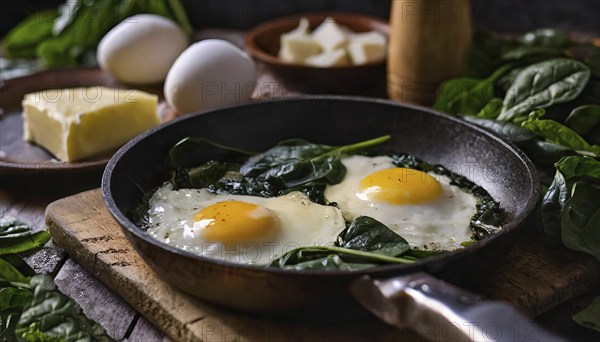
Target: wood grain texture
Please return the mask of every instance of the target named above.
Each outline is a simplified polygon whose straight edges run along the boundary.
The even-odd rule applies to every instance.
[[[49,205],[46,211],[46,222],[56,244],[63,248],[95,276],[116,292],[170,338],[177,341],[215,341],[230,340],[251,341],[274,340],[310,341],[331,339],[353,341],[369,340],[375,330],[378,341],[392,341],[400,338],[404,341],[419,340],[414,334],[395,330],[373,319],[359,322],[350,321],[324,326],[305,323],[301,324],[236,313],[205,304],[173,288],[158,278],[135,251],[105,207],[100,190],[96,189],[56,201]],[[490,298],[507,300],[529,315],[537,315],[581,293],[585,293],[600,283],[600,267],[594,259],[583,254],[567,251],[553,252],[548,250],[533,236],[527,236],[509,251],[498,267],[475,277],[480,293]]]
[[[359,321],[342,322],[324,325],[292,322],[237,313],[205,304],[171,286],[158,278],[135,251],[105,207],[99,190],[92,190],[51,203],[46,209],[46,222],[56,244],[63,248],[92,274],[117,293],[174,341],[222,341],[226,340],[247,341],[281,340],[298,341],[331,340],[358,341],[370,340],[375,330],[378,341],[395,341],[401,338],[406,341],[419,340],[413,333],[397,330],[382,323],[374,318]]]

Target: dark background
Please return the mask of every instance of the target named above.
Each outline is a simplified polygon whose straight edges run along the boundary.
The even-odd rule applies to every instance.
[[[559,27],[572,31],[581,31],[600,36],[600,0],[471,0],[473,21],[476,27],[481,27],[500,32],[519,32],[541,27]],[[182,0],[192,24],[197,29],[212,27],[247,29],[265,20],[283,15],[306,12],[339,11],[362,12],[388,19],[391,0],[261,0]],[[4,0],[1,5],[0,36],[4,36],[11,28],[28,15],[43,8],[55,7],[65,0]]]

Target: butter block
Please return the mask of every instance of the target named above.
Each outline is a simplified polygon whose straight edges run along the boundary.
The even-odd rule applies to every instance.
[[[45,148],[60,160],[67,162],[82,160],[120,147],[130,139],[144,131],[161,123],[157,112],[158,96],[137,90],[129,89],[115,89],[103,87],[84,88],[56,89],[27,94],[22,102],[24,125],[24,140],[35,143]]]
[[[344,49],[338,49],[331,51],[326,51],[320,54],[316,55],[310,57],[305,60],[305,64],[312,66],[319,67],[327,67],[348,65],[350,62],[346,52]]]
[[[285,34],[281,36],[281,48],[279,54],[279,58],[286,62],[295,63],[302,63],[310,56],[321,53],[321,47],[313,38],[308,35],[295,34],[289,35]]]
[[[347,47],[348,52],[354,65],[359,65],[379,61],[385,59],[386,53],[386,37],[382,34],[375,31],[370,31],[372,32],[353,34],[350,37],[350,41]]]
[[[312,36],[321,46],[323,50],[331,51],[343,46],[347,43],[348,39],[347,29],[341,26],[337,25],[333,18],[328,17],[312,32]]]

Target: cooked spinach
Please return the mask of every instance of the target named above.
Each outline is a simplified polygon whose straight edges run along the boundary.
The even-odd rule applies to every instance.
[[[534,110],[573,100],[581,94],[587,83],[590,76],[589,68],[582,63],[572,59],[561,58],[549,60],[530,65],[520,72],[512,86],[508,89],[503,103],[503,107],[498,119],[504,121],[510,121],[521,116],[525,116]]]
[[[298,270],[358,270],[384,264],[407,263],[413,263],[417,258],[413,256],[403,257],[406,252],[410,250],[409,244],[406,240],[378,221],[369,217],[361,216],[354,219],[350,225],[338,235],[334,246],[325,246],[303,247],[297,248],[274,260],[268,266]]]
[[[292,139],[281,142],[261,154],[219,144],[202,138],[185,138],[174,146],[170,151],[170,160],[173,165],[179,167],[175,172],[172,182],[176,188],[188,187],[197,188],[206,188],[215,193],[237,194],[270,197],[278,196],[294,191],[301,191],[307,194],[313,201],[324,204],[323,192],[326,185],[340,182],[347,171],[339,159],[342,154],[368,148],[383,143],[389,139],[388,135],[353,144],[341,146],[332,146],[311,143],[300,139]]]

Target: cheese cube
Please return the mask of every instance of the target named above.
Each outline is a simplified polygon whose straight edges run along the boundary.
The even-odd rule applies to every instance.
[[[70,162],[85,159],[117,148],[140,133],[154,126],[159,125],[161,121],[157,114],[158,97],[138,90],[114,89],[101,87],[56,89],[27,94],[23,101],[24,139],[42,146],[62,161]]]
[[[334,50],[346,44],[348,40],[347,29],[344,28],[336,24],[333,18],[328,17],[313,31],[312,35],[315,40],[319,43],[323,50],[330,51]]]
[[[302,63],[310,56],[318,54],[321,52],[321,47],[310,35],[292,34],[293,35],[285,34],[281,36],[281,48],[279,54],[279,58],[286,62],[295,63]]]
[[[349,60],[346,51],[343,49],[338,49],[331,51],[326,51],[320,54],[307,58],[305,62],[308,65],[318,67],[326,67],[337,66],[348,65],[350,61]]]
[[[383,34],[376,31],[370,31],[372,32],[353,34],[350,37],[350,42],[347,47],[348,52],[354,65],[359,65],[379,61],[384,59],[386,55],[386,38]]]

